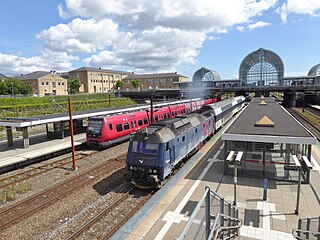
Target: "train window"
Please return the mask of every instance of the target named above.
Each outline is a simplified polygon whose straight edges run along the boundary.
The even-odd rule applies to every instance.
[[[134,128],[134,124],[132,120],[131,123],[131,128]]]
[[[145,118],[143,119],[144,123],[144,124],[148,124],[148,122],[147,118]]]
[[[170,113],[168,113],[168,118],[170,118]]]
[[[174,117],[175,116],[175,112],[172,112],[172,116]]]
[[[155,121],[159,121],[159,117],[157,116],[155,116]]]
[[[195,130],[195,133],[197,133],[197,127]]]
[[[123,129],[122,124],[117,124],[116,127],[117,132],[119,132],[123,131]]]
[[[177,138],[178,143],[179,142],[179,138]]]
[[[182,141],[185,141],[185,136],[182,136]]]
[[[165,119],[167,118],[167,114],[165,112],[163,116],[164,116],[164,120]]]
[[[141,126],[143,125],[143,123],[142,119],[139,119],[138,121],[138,125]]]
[[[137,122],[138,121],[134,120],[134,127],[137,127]]]
[[[126,122],[124,124],[124,130],[128,130],[129,128],[129,124],[130,123]]]
[[[203,123],[203,127],[206,127],[206,125],[207,124]]]
[[[113,125],[111,124],[109,124],[109,129],[112,130],[113,130]]]

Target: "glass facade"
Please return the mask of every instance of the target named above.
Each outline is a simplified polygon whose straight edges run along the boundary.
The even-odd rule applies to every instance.
[[[261,48],[256,51],[251,53],[247,56],[245,58],[242,62],[240,66],[239,73],[239,78],[243,85],[248,86],[265,86],[280,85],[282,79],[284,74],[284,66],[282,61],[278,55],[271,51]]]

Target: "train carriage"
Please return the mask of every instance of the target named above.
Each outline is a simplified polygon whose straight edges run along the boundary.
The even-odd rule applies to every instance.
[[[173,119],[168,119],[151,125],[142,131],[137,132],[130,142],[126,161],[128,170],[127,179],[132,181],[137,187],[160,187],[173,172],[189,155],[196,151],[201,144],[220,127],[237,111],[243,106],[244,97],[226,100],[218,104],[212,104],[205,106],[196,113],[187,114]]]

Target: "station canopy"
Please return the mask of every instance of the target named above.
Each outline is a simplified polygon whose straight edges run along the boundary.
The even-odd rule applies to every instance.
[[[261,48],[246,56],[241,63],[239,71],[239,78],[242,83],[246,86],[257,86],[276,85],[280,85],[280,81],[283,79],[284,73],[284,66],[283,62],[279,56],[275,53],[265,49]]]

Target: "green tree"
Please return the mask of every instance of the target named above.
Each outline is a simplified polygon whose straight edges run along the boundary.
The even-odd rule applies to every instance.
[[[139,87],[140,85],[140,80],[132,80],[131,83],[135,89]]]
[[[122,88],[124,86],[124,82],[122,80],[117,80],[116,83],[117,90],[119,88]]]
[[[22,81],[14,78],[10,78],[0,82],[0,94],[6,95],[15,94],[31,94],[32,92],[32,86],[28,84],[26,84]]]
[[[80,85],[81,87],[81,82],[79,78],[74,78],[76,79],[69,79],[67,83],[69,91],[69,93],[78,93],[79,91]]]

